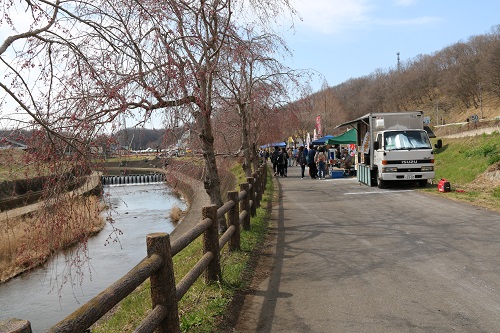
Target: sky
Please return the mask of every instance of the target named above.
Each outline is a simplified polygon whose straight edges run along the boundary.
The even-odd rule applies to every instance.
[[[466,42],[471,36],[489,33],[493,27],[500,24],[500,1],[496,0],[291,0],[299,13],[301,20],[295,20],[294,30],[285,31],[285,40],[294,54],[292,58],[286,60],[285,64],[294,69],[312,69],[325,76],[312,84],[313,91],[320,90],[325,79],[330,87],[337,85],[350,79],[368,75],[379,69],[384,71],[397,68],[398,51],[401,63],[423,54],[431,54],[460,41]]]
[[[282,31],[288,45],[294,56],[283,61],[287,66],[294,69],[310,69],[320,74],[311,85],[312,91],[320,91],[325,81],[330,86],[338,85],[350,79],[366,76],[378,70],[386,71],[397,67],[398,51],[400,60],[403,63],[421,54],[431,54],[460,41],[467,41],[471,36],[489,33],[493,27],[500,24],[500,0],[290,0],[300,16],[295,18],[291,29],[292,22],[287,20]],[[0,41],[4,40],[6,26],[0,25]]]

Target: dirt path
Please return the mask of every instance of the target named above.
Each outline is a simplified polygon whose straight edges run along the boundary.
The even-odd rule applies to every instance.
[[[186,214],[180,223],[175,228],[171,234],[172,239],[175,239],[190,229],[200,221],[202,217],[202,208],[210,204],[210,199],[204,188],[202,181],[188,177],[180,172],[170,171],[169,174],[174,176],[178,180],[182,180],[184,184],[188,186],[190,194],[184,193],[182,189],[174,188],[174,190],[179,190],[183,195],[186,200],[188,200],[189,207]],[[170,187],[175,185],[168,182],[167,183]]]
[[[182,195],[189,205],[186,214],[171,234],[171,238],[175,239],[197,224],[201,220],[202,214],[202,207],[209,205],[210,201],[209,197],[204,188],[203,182],[201,180],[195,179],[179,171],[171,170],[167,170],[159,168],[129,167],[128,170],[136,170],[156,172],[163,172],[166,176],[166,182],[169,187]],[[109,170],[121,168],[110,167]]]

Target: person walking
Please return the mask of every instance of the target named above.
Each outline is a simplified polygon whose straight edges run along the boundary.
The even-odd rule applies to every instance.
[[[298,164],[301,168],[301,179],[304,179],[305,175],[305,170],[307,163],[306,154],[307,154],[305,150],[304,151],[304,146],[300,146],[298,151],[297,160],[297,166]]]
[[[292,151],[293,166],[299,166],[299,164],[297,162],[298,153],[298,149],[296,148],[295,147]]]
[[[278,174],[278,157],[280,154],[279,146],[278,148],[277,145],[271,155],[271,161],[273,165],[273,168],[274,176],[277,176]]]
[[[317,169],[315,160],[316,150],[315,150],[313,145],[310,145],[308,152],[308,158],[309,174],[312,179],[316,179],[317,177]]]
[[[283,177],[287,177],[287,172],[289,157],[288,153],[286,149],[287,148],[282,148],[281,155],[282,153],[282,159],[280,171],[280,176]]]
[[[325,179],[326,167],[326,156],[324,151],[325,149],[324,147],[320,147],[317,154],[315,156],[315,160],[318,170],[318,175],[319,179]]]

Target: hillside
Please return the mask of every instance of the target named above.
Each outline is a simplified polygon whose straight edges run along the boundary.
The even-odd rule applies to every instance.
[[[420,55],[403,63],[398,69],[378,70],[364,77],[353,78],[336,86],[329,87],[326,81],[322,90],[298,101],[295,105],[303,128],[314,128],[315,115],[321,115],[324,134],[335,134],[335,127],[339,124],[371,112],[388,112],[422,110],[429,118],[432,126],[456,123],[465,123],[464,127],[452,130],[465,130],[469,128],[466,123],[474,114],[480,119],[492,120],[500,116],[500,26],[495,26],[491,33],[471,37],[466,41],[453,44],[431,54]]]

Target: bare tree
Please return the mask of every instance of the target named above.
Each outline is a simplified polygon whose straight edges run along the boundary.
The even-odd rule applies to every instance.
[[[257,166],[256,146],[257,146],[256,136],[252,135],[252,131],[260,132],[256,126],[259,122],[254,119],[262,115],[257,111],[271,106],[278,101],[274,98],[288,99],[287,80],[293,81],[296,74],[290,69],[282,65],[276,58],[276,54],[288,51],[282,39],[273,34],[256,35],[252,29],[248,28],[244,31],[244,36],[230,39],[228,46],[229,51],[227,54],[225,70],[220,72],[221,84],[225,87],[223,99],[230,107],[236,109],[240,118],[241,140],[241,149],[244,159],[243,168],[248,178],[252,175],[252,168]],[[263,105],[268,102],[270,106]]]
[[[212,203],[221,205],[220,181],[215,157],[212,118],[217,93],[216,74],[221,71],[220,58],[229,36],[237,31],[233,26],[233,5],[243,9],[242,2],[231,0],[176,1],[172,0],[154,1],[137,1],[99,0],[91,3],[76,1],[61,2],[57,0],[27,2],[27,12],[33,23],[23,32],[17,33],[12,22],[13,34],[5,40],[0,48],[1,61],[11,81],[10,85],[1,83],[0,87],[15,105],[29,116],[26,125],[43,129],[47,134],[47,139],[58,152],[57,159],[65,159],[64,146],[71,146],[80,158],[78,164],[90,165],[89,152],[93,140],[101,131],[118,129],[123,118],[134,119],[137,125],[145,124],[157,111],[166,112],[172,108],[177,112],[182,104],[195,122],[205,163],[204,184]],[[268,2],[252,2],[252,8],[261,22],[268,22],[272,14],[286,8],[293,16],[293,11],[287,0]],[[10,22],[10,6],[4,6],[2,14],[6,22]],[[54,137],[64,144],[56,146]]]

